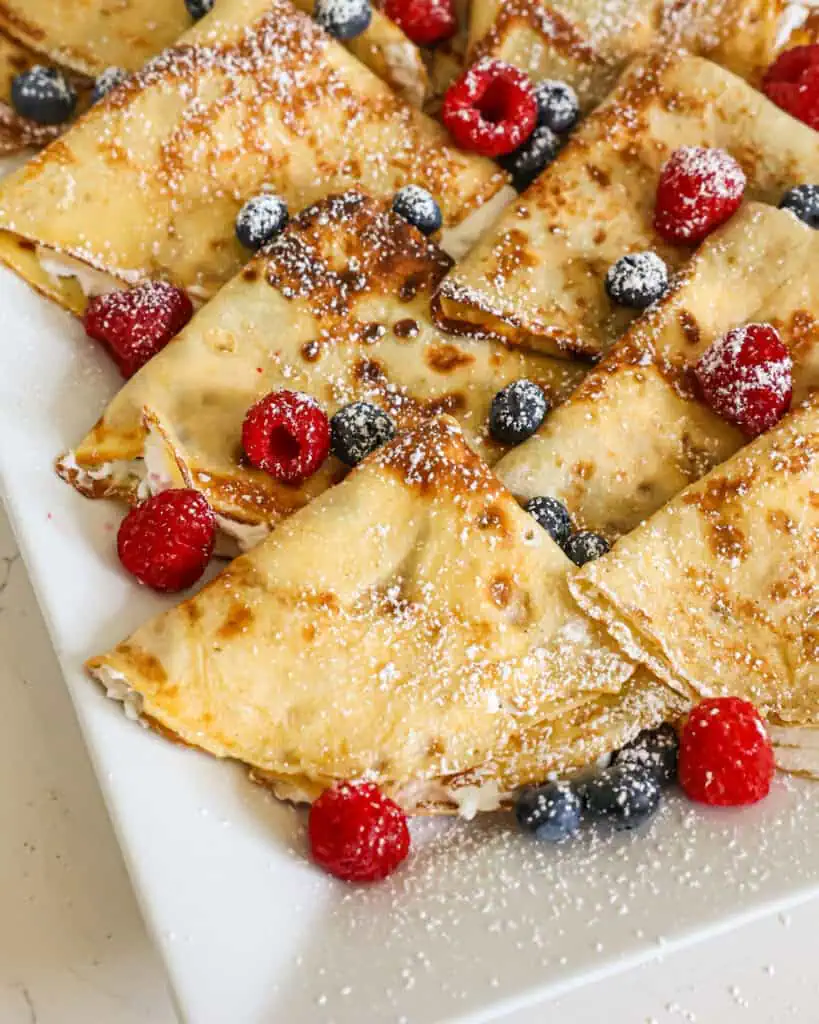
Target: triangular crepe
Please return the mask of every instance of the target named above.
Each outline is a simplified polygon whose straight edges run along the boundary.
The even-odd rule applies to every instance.
[[[595,358],[607,350],[633,317],[632,312],[614,306],[605,292],[604,279],[609,266],[626,253],[653,248],[676,268],[690,256],[691,249],[667,245],[654,233],[652,221],[660,169],[672,152],[682,145],[697,145],[727,149],[743,166],[748,176],[747,198],[777,204],[787,187],[819,179],[819,133],[790,117],[738,77],[703,59],[664,53],[639,62],[626,72],[613,96],[583,123],[560,156],[519,200],[511,205],[493,228],[441,285],[440,302],[443,315],[466,330],[491,330],[515,342],[551,352],[581,353]]]
[[[226,522],[262,527],[304,504],[344,474],[342,465],[333,458],[303,486],[284,485],[246,465],[241,456],[241,425],[247,409],[261,396],[280,387],[307,391],[331,414],[353,400],[365,399],[384,407],[402,430],[437,412],[450,412],[462,422],[472,442],[487,461],[495,461],[505,450],[486,436],[487,415],[494,394],[510,381],[529,376],[555,401],[565,396],[581,376],[582,368],[538,354],[511,350],[499,343],[445,336],[429,322],[429,298],[451,262],[439,248],[374,199],[352,192],[318,203],[291,222],[285,233],[199,312],[180,336],[121,390],[86,440],[60,466],[61,473],[88,495],[120,493],[133,498],[147,467],[149,485],[183,482],[201,489]]]
[[[487,787],[503,776],[498,756],[518,756],[521,742],[531,754],[534,735],[554,735],[553,748],[577,735],[570,724],[602,727],[607,717],[593,710],[615,699],[634,671],[568,597],[566,556],[502,486],[468,446],[452,419],[438,418],[397,439],[361,464],[345,481],[287,520],[262,544],[237,560],[201,593],[146,625],[120,646],[89,663],[91,672],[141,717],[183,741],[220,757],[234,758],[293,785],[368,777],[412,807],[441,801],[446,788],[467,782]],[[542,765],[529,763],[529,771],[543,778]]]
[[[234,218],[243,201],[264,187],[280,192],[295,212],[324,195],[355,184],[383,196],[412,181],[426,187],[440,200],[446,225],[454,225],[502,187],[505,177],[491,162],[456,150],[443,128],[408,106],[309,18],[285,0],[220,0],[211,14],[187,33],[176,47],[157,58],[89,111],[72,130],[4,182],[0,195],[0,256],[39,289],[75,311],[83,310],[86,299],[74,265],[52,258],[56,251],[123,283],[163,276],[202,298],[209,297],[242,266],[248,255],[234,238]],[[105,282],[92,281],[79,269],[88,289],[106,287]]]
[[[567,505],[577,525],[598,531],[612,539],[634,528],[688,485],[733,454],[745,441],[739,431],[712,412],[693,393],[686,373],[715,339],[748,322],[774,323],[793,356],[796,402],[819,383],[819,282],[806,269],[819,263],[819,234],[789,213],[751,202],[733,220],[708,239],[678,277],[667,297],[638,321],[567,401],[553,412],[536,435],[504,457],[496,471],[507,487],[523,501],[542,494],[557,497]]]
[[[767,717],[781,724],[819,724],[819,395],[818,391],[777,426],[682,493],[646,523],[618,542],[610,553],[572,578],[571,589],[583,608],[606,624],[626,652],[682,694],[697,698],[717,694],[751,699]]]

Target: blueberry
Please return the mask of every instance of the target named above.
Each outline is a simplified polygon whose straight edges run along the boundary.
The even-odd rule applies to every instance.
[[[92,103],[96,103],[116,87],[122,83],[128,76],[126,71],[122,68],[115,66],[110,66],[103,71],[97,78],[94,85],[92,96]]]
[[[197,21],[210,13],[214,6],[215,0],[184,0],[187,11],[193,20]]]
[[[542,528],[546,530],[555,542],[562,546],[570,537],[572,530],[571,518],[567,509],[559,500],[551,497],[543,497],[539,496],[532,499],[526,503],[525,510],[531,514]]]
[[[550,406],[541,388],[529,380],[524,378],[511,383],[496,394],[491,405],[489,419],[489,429],[493,438],[505,444],[519,444],[534,434],[543,422]]]
[[[316,0],[313,12],[314,19],[328,32],[337,39],[344,41],[357,37],[368,28],[372,17],[372,6],[370,0]]]
[[[411,184],[402,188],[395,194],[392,205],[392,211],[415,227],[425,235],[429,236],[440,229],[442,225],[442,213],[439,205],[433,196],[425,189],[417,185]]]
[[[591,531],[579,531],[571,536],[563,545],[566,555],[578,566],[582,566],[606,554],[611,549],[608,541],[600,535]]]
[[[255,252],[282,231],[288,222],[289,216],[286,202],[280,196],[270,193],[263,193],[248,200],[240,210],[235,223],[236,237],[242,245]]]
[[[68,120],[74,112],[77,102],[77,93],[63,73],[56,68],[36,65],[14,77],[11,88],[11,95],[13,107],[18,114],[39,124],[48,125],[60,124]]]
[[[547,80],[540,83],[534,88],[538,106],[538,124],[549,128],[557,134],[565,134],[573,128],[579,118],[579,101],[575,91],[569,84],[556,80]]]
[[[513,187],[520,192],[524,191],[545,169],[555,158],[560,150],[562,143],[559,137],[547,126],[538,126],[526,142],[516,150],[500,160],[501,165],[511,174]]]
[[[612,301],[626,307],[644,309],[665,295],[669,285],[668,269],[664,261],[653,251],[644,251],[623,256],[609,268],[605,281],[606,290]]]
[[[359,400],[341,409],[331,418],[331,452],[347,466],[355,466],[368,455],[390,441],[396,435],[396,429],[390,417],[375,405]]]
[[[641,731],[634,740],[627,744],[616,753],[614,763],[634,767],[640,766],[654,772],[661,783],[671,782],[676,778],[678,761],[679,739],[676,729],[668,722],[655,729],[646,729]]]
[[[566,839],[578,831],[582,817],[582,802],[577,792],[569,782],[553,782],[542,786],[525,788],[519,795],[515,807],[515,812],[518,823],[522,830],[533,834],[537,839],[552,842],[559,842]]]
[[[814,229],[819,228],[819,186],[810,184],[802,184],[788,190],[780,201],[779,208],[789,210],[805,223]]]
[[[611,823],[617,831],[637,828],[654,815],[660,803],[662,794],[660,783],[654,771],[635,765],[616,764],[602,770],[586,782],[583,793],[585,808],[591,818]]]

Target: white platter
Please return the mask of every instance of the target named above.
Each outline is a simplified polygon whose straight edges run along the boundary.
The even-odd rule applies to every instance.
[[[110,504],[86,502],[55,477],[53,457],[84,435],[117,385],[116,374],[74,321],[34,294],[9,272],[0,271],[0,471],[6,502],[72,696],[145,914],[166,962],[182,1015],[196,1024],[426,1022],[483,1019],[655,955],[659,944],[685,943],[819,888],[819,788],[781,780],[765,805],[742,812],[695,811],[681,800],[671,800],[646,834],[603,838],[591,834],[560,850],[540,847],[515,834],[504,819],[477,824],[419,823],[416,851],[408,868],[380,887],[358,890],[333,882],[311,867],[303,853],[303,816],[248,783],[240,770],[172,745],[129,722],[83,674],[82,661],[118,640],[164,603],[135,586],[118,571],[113,542],[120,511]]]

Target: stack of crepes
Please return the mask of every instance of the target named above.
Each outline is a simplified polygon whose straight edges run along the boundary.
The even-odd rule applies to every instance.
[[[285,798],[310,800],[336,779],[371,779],[411,811],[497,808],[521,785],[585,766],[650,726],[676,718],[705,693],[749,694],[777,729],[783,766],[811,771],[811,729],[819,720],[810,684],[815,673],[819,502],[819,405],[812,395],[819,296],[806,273],[817,237],[791,214],[774,208],[789,187],[819,180],[819,136],[765,100],[746,80],[703,58],[666,50],[639,59],[552,165],[459,265],[389,211],[389,195],[401,184],[416,180],[438,195],[448,224],[456,225],[504,184],[491,163],[457,152],[436,124],[411,108],[283,0],[224,0],[180,44],[116,91],[0,190],[0,255],[25,278],[69,308],[81,312],[88,292],[154,277],[169,278],[208,302],[174,341],[126,385],[85,439],[58,463],[60,473],[86,495],[133,499],[182,483],[204,492],[224,529],[250,548],[207,587],[89,665],[92,672],[136,717],[190,746],[242,762]],[[284,485],[245,464],[240,445],[243,416],[260,395],[284,386],[312,394],[329,414],[361,397],[390,413],[400,435],[349,473],[333,459],[301,486]],[[689,387],[689,370],[714,338],[753,319],[775,323],[794,357],[797,409],[752,445],[702,404]],[[748,176],[747,203],[697,251],[667,248],[653,232],[651,212],[660,166],[681,145],[721,146],[738,158]],[[666,298],[634,323],[605,296],[605,270],[622,254],[654,247],[680,272]],[[511,453],[490,438],[487,423],[492,395],[521,376],[538,382],[555,407],[537,435]],[[576,521],[617,541],[611,553],[579,571],[517,500],[545,494],[562,498]],[[270,184],[303,213],[245,269],[231,226],[242,199]],[[594,370],[570,356],[606,356]]]

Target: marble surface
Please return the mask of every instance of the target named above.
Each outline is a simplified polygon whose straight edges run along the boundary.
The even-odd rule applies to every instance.
[[[148,938],[44,626],[4,515],[0,512],[0,946],[0,1024],[172,1024],[176,1021],[161,965]],[[542,1024],[545,1019],[597,1024],[602,1018],[614,1024],[786,1024],[816,1024],[819,1001],[819,978],[814,966],[815,926],[819,902],[813,901],[786,915],[773,916],[630,973],[596,983],[553,1004],[504,1017],[505,1024]]]

